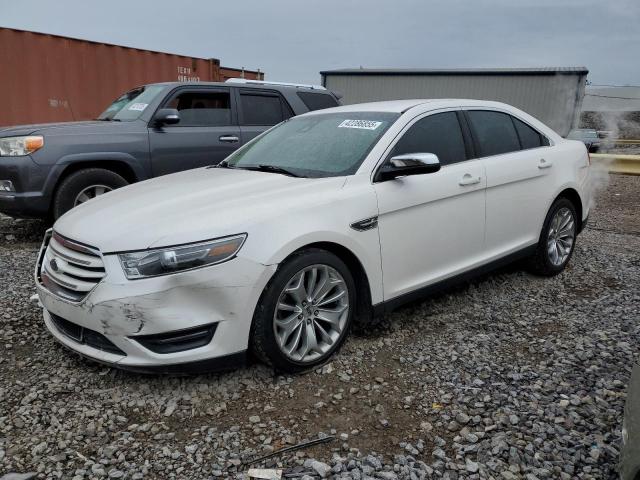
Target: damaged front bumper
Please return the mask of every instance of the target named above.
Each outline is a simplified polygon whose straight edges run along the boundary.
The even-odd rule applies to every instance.
[[[136,280],[127,280],[115,254],[102,255],[106,276],[81,300],[76,302],[51,292],[42,282],[41,267],[46,239],[35,272],[39,300],[42,305],[45,325],[59,342],[78,353],[93,360],[131,370],[144,371],[158,370],[170,372],[208,370],[216,367],[211,361],[218,358],[227,368],[242,359],[248,347],[249,332],[254,311],[262,291],[275,270],[275,266],[266,266],[239,256],[225,263],[174,274]]]

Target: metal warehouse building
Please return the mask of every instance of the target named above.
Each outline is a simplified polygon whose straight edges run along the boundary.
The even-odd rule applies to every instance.
[[[345,69],[320,72],[324,86],[343,95],[342,103],[347,104],[396,99],[425,98],[463,98],[501,101],[517,107],[538,118],[562,136],[566,136],[572,128],[578,124],[588,71],[585,67],[556,67],[550,68],[446,69],[419,69],[415,70],[393,69]]]

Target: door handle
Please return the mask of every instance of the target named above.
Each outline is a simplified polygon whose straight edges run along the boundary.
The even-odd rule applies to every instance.
[[[552,163],[547,161],[543,158],[544,159],[540,159],[538,166],[539,169],[544,169],[552,167]]]
[[[219,141],[224,142],[230,143],[234,143],[239,141],[239,137],[238,137],[234,135],[223,135],[219,137]]]
[[[475,177],[467,173],[460,179],[459,184],[461,186],[467,186],[476,184],[480,183],[481,179],[481,177],[479,176]]]

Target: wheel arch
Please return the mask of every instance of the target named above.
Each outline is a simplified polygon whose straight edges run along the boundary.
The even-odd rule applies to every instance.
[[[575,209],[576,209],[578,226],[577,230],[578,232],[582,231],[583,227],[583,208],[582,199],[579,194],[577,190],[571,187],[569,187],[564,189],[556,196],[551,204],[552,206],[559,198],[567,198],[573,204]]]
[[[139,180],[137,173],[129,163],[121,160],[85,160],[81,161],[78,161],[65,165],[58,178],[56,183],[55,190],[57,190],[62,181],[74,173],[78,171],[90,168],[100,168],[114,172],[121,176],[130,183],[134,183]]]
[[[288,258],[305,250],[314,248],[327,251],[335,255],[345,263],[353,276],[356,285],[357,295],[356,316],[354,320],[360,324],[365,324],[372,318],[373,314],[371,284],[366,270],[361,260],[352,250],[341,244],[331,241],[317,241],[303,245],[297,248],[284,258],[281,263],[286,262]]]

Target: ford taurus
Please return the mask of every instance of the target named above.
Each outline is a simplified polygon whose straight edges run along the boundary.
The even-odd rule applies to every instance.
[[[563,271],[571,257],[590,210],[589,156],[583,143],[564,139],[530,115],[503,103],[466,100],[405,100],[338,107],[309,113],[283,121],[236,151],[217,166],[178,173],[128,186],[82,204],[60,218],[46,235],[36,270],[36,282],[47,328],[59,342],[86,357],[126,369],[189,372],[240,364],[249,351],[278,370],[296,372],[319,366],[337,352],[355,320],[362,322],[441,287],[517,259],[524,259],[532,272],[550,277]]]

